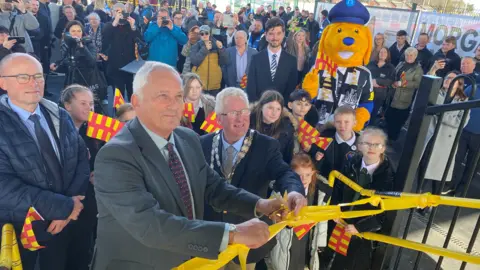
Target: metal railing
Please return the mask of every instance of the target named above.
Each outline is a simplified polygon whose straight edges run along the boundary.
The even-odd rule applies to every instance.
[[[480,107],[480,100],[474,100],[477,88],[474,78],[464,75],[459,75],[451,82],[450,87],[446,96],[449,97],[455,82],[462,79],[471,81],[472,89],[469,97],[473,100],[457,103],[451,103],[447,98],[443,104],[436,104],[442,80],[441,78],[432,76],[423,76],[412,111],[409,125],[406,134],[405,142],[398,165],[397,172],[395,178],[396,189],[405,192],[412,192],[415,180],[421,188],[425,180],[424,175],[425,168],[419,169],[419,164],[424,153],[427,163],[433,151],[425,151],[425,141],[430,124],[434,117],[437,117],[435,128],[431,141],[431,150],[435,146],[435,142],[439,133],[444,113],[451,111],[464,111],[451,149],[448,158],[446,166],[441,179],[440,186],[434,193],[438,194],[444,189],[450,168],[453,164],[457,147],[459,143],[460,137],[468,117],[470,109]],[[402,258],[402,248],[386,247],[376,254],[374,269],[398,269]],[[400,211],[388,217],[385,226],[390,229],[392,237],[401,234],[403,239],[407,239],[413,219],[414,210],[410,210],[404,229],[401,222],[407,217],[405,211]],[[461,209],[457,207],[454,212],[443,247],[447,248],[452,237]],[[426,243],[430,234],[438,208],[433,208],[427,223],[423,236],[422,243]],[[476,166],[466,167],[467,182],[461,196],[466,196],[475,173]],[[471,252],[480,229],[480,217],[479,217],[468,246],[467,253]],[[415,259],[413,270],[418,270],[423,253],[418,252]],[[480,159],[480,151],[474,154],[473,165],[477,164]],[[443,257],[439,257],[435,269],[441,269]],[[465,269],[467,263],[463,262],[460,269]]]

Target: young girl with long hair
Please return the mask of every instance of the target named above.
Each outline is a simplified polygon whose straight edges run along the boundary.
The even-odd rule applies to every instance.
[[[286,109],[284,107],[284,101],[283,97],[278,91],[269,90],[264,92],[258,102],[252,106],[252,112],[250,118],[250,127],[266,135],[276,139],[280,142],[280,150],[286,163],[290,163],[294,152],[295,142],[296,138],[294,136],[295,130],[290,117],[291,113]]]
[[[327,245],[327,222],[320,222],[299,240],[292,228],[288,228],[281,231],[277,236],[277,244],[270,254],[269,263],[272,270],[286,270],[309,269],[314,270],[319,269],[320,264],[318,251]],[[308,154],[301,152],[294,155],[291,164],[292,169],[300,176],[305,192],[309,206],[318,205],[325,205],[329,200],[331,193],[331,189],[326,182],[319,178],[317,180],[317,172],[314,163]]]

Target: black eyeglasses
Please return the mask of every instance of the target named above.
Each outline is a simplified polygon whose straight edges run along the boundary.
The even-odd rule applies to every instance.
[[[200,34],[199,32],[200,36],[210,35],[209,34],[208,32],[200,32]]]
[[[45,81],[45,79],[44,74],[40,73],[38,73],[36,74],[31,75],[27,74],[19,74],[15,75],[1,76],[1,78],[16,78],[17,82],[20,84],[25,84],[29,83],[32,78],[38,83],[41,83]]]
[[[357,143],[361,146],[368,147],[368,148],[378,150],[383,148],[384,146],[383,144],[375,143],[361,142]]]

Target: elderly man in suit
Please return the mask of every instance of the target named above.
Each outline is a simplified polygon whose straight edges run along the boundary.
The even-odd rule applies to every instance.
[[[252,58],[257,52],[256,50],[247,46],[247,33],[242,30],[235,32],[235,46],[231,47],[227,49],[228,63],[223,68],[224,79],[227,87],[240,87],[240,83],[245,75],[246,75]]]
[[[248,71],[247,92],[250,101],[257,101],[265,90],[275,90],[281,93],[285,100],[289,100],[290,93],[294,91],[298,80],[297,62],[296,58],[282,49],[282,42],[285,36],[285,26],[283,22],[280,18],[276,17],[267,21],[265,29],[266,37],[268,44],[267,49],[259,52],[257,55],[253,56]]]
[[[132,101],[137,117],[126,124],[119,133],[100,150],[96,158],[95,189],[99,214],[98,219],[97,247],[93,263],[93,270],[130,270],[150,270],[170,269],[194,257],[202,257],[216,259],[220,251],[226,248],[227,244],[240,243],[255,249],[267,242],[269,236],[268,225],[257,219],[252,219],[237,225],[221,222],[202,221],[205,202],[217,208],[223,208],[244,217],[250,217],[256,214],[269,214],[281,208],[281,200],[266,200],[229,184],[207,165],[202,154],[202,150],[198,136],[190,129],[179,127],[180,120],[183,114],[183,95],[181,78],[173,68],[164,64],[153,62],[147,62],[135,75]]]
[[[304,188],[298,175],[292,171],[289,165],[283,161],[278,141],[253,130],[249,130],[250,118],[250,113],[247,94],[240,88],[226,88],[217,95],[215,111],[219,122],[223,127],[222,131],[202,136],[201,141],[204,155],[206,160],[215,171],[226,178],[228,182],[235,186],[246,190],[264,198],[269,197],[268,191],[270,182],[275,179],[273,189],[283,194],[288,191],[288,208],[298,210],[307,204],[304,194]],[[205,218],[209,220],[236,223],[245,221],[248,217],[242,217],[223,207],[218,208],[207,208]],[[263,259],[276,243],[275,238],[267,244],[258,249],[250,251],[247,262],[249,264],[248,269],[254,269],[255,263]],[[230,263],[227,269],[240,269],[238,265]]]

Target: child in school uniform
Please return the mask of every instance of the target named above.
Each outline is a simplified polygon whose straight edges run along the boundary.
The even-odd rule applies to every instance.
[[[370,189],[380,191],[393,191],[393,183],[394,171],[392,165],[389,160],[385,155],[387,136],[380,128],[367,127],[361,134],[357,142],[358,152],[353,155],[346,163],[344,168],[341,172],[347,177],[366,189]],[[345,270],[348,269],[356,270],[371,269],[373,246],[373,242],[352,236],[347,252],[347,257],[337,253],[333,258],[331,269]],[[354,235],[358,233],[367,232],[382,232],[382,226],[385,218],[385,214],[377,215],[344,220],[346,222],[345,231]],[[356,192],[341,182],[336,180],[334,186],[334,194],[331,201],[331,205],[354,202],[363,198],[360,194]],[[377,209],[370,205],[360,205],[348,209],[352,211]]]
[[[332,138],[333,140],[329,147],[324,151],[315,145],[313,145],[309,152],[310,155],[315,158],[318,162],[317,168],[322,176],[328,178],[330,172],[334,170],[341,171],[345,165],[346,160],[350,157],[353,156],[358,147],[355,145],[358,135],[352,130],[356,124],[356,114],[355,110],[348,106],[342,106],[335,109],[333,120],[333,126],[326,124],[320,134],[321,137]],[[318,151],[320,151],[324,154],[319,156]]]
[[[283,230],[276,236],[277,240],[277,244],[270,253],[269,260],[269,269],[274,270],[301,270],[308,269],[315,270],[319,269],[320,264],[318,250],[327,246],[327,226],[326,222],[320,222],[299,240],[295,233],[293,228],[287,228]],[[316,205],[325,205],[329,200],[331,193],[331,189],[326,182],[317,177],[317,172],[314,163],[308,154],[301,152],[294,155],[291,164],[292,168],[300,177],[305,189],[305,194],[309,206]]]

